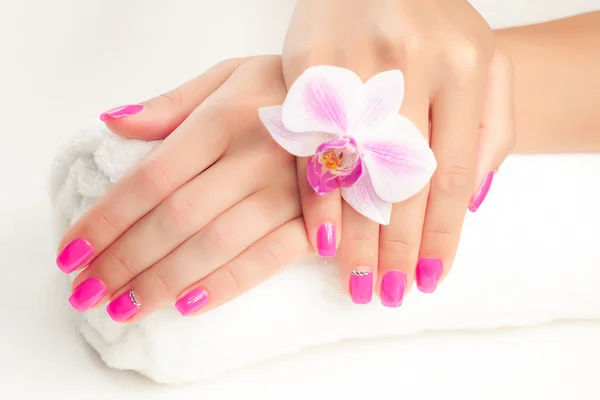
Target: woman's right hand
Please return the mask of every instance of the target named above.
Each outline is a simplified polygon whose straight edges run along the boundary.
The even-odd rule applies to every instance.
[[[484,19],[466,0],[298,0],[287,33],[282,56],[284,77],[289,90],[287,103],[297,109],[298,118],[287,117],[286,127],[292,131],[321,132],[344,140],[331,143],[318,142],[319,147],[309,155],[298,152],[299,191],[309,239],[322,256],[338,256],[342,286],[357,304],[371,302],[373,290],[380,294],[383,305],[397,308],[414,280],[422,292],[431,293],[450,270],[457,251],[466,210],[476,211],[485,197],[493,177],[514,144],[512,76],[510,61],[496,44],[493,32]],[[331,65],[350,69],[353,73],[320,68],[307,68],[319,65]],[[437,168],[431,177],[434,167],[427,144],[436,156]],[[354,141],[340,147],[347,138]]]
[[[169,93],[139,105],[121,107],[102,114],[102,118],[113,132],[133,139],[166,139],[106,193],[62,238],[57,264],[66,274],[87,266],[75,280],[70,302],[77,310],[82,311],[112,299],[106,310],[116,321],[135,321],[172,302],[184,316],[219,306],[268,278],[295,261],[312,254],[301,216],[294,158],[271,140],[258,117],[258,107],[281,104],[286,92],[279,55],[224,61],[204,74]]]

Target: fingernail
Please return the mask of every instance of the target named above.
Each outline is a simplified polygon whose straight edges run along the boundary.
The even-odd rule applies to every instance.
[[[201,288],[196,288],[185,295],[176,302],[175,305],[180,314],[184,316],[191,314],[199,309],[207,303],[209,298],[208,293],[205,289]]]
[[[336,252],[336,236],[335,225],[329,222],[328,222],[321,225],[318,230],[317,235],[317,247],[319,255],[325,257],[331,257],[335,256]]]
[[[80,312],[86,311],[88,309],[93,306],[106,295],[107,291],[106,285],[99,279],[95,278],[89,278],[80,284],[74,291],[69,298],[70,303],[74,309]]]
[[[106,121],[106,119],[117,119],[122,118],[128,116],[137,114],[142,111],[144,107],[143,104],[135,104],[131,105],[126,105],[114,108],[105,112],[100,115],[100,121]]]
[[[114,321],[121,322],[129,319],[139,312],[141,305],[137,299],[133,290],[124,293],[109,303],[107,307],[107,311],[109,315]]]
[[[56,259],[56,263],[60,270],[67,274],[71,273],[84,264],[93,254],[93,249],[90,243],[83,239],[75,239],[65,247]]]
[[[405,290],[406,282],[406,276],[403,272],[395,270],[390,270],[383,276],[381,287],[381,301],[384,306],[389,307],[397,307],[401,306]]]
[[[360,267],[352,271],[350,279],[350,292],[352,301],[356,304],[366,304],[370,302],[372,298],[373,284],[373,277],[371,269],[367,267]]]
[[[424,257],[419,260],[416,269],[416,276],[417,286],[420,291],[424,293],[433,293],[436,289],[442,273],[442,263],[440,259],[431,257]]]
[[[486,197],[488,193],[492,183],[494,176],[494,170],[487,175],[482,184],[480,188],[471,199],[468,209],[472,212],[476,212]]]

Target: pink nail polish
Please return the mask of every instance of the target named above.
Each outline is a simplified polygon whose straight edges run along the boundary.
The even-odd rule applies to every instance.
[[[335,225],[329,222],[326,222],[319,227],[317,234],[317,246],[319,255],[325,257],[331,257],[335,256],[336,252],[336,236]]]
[[[69,298],[70,303],[74,309],[80,312],[85,311],[96,304],[106,295],[107,291],[106,285],[99,279],[95,278],[89,278],[80,284],[74,291]]]
[[[480,188],[477,192],[471,199],[468,209],[472,212],[476,212],[486,197],[488,193],[492,183],[494,176],[494,170],[487,175],[482,184]]]
[[[56,263],[60,270],[67,274],[71,273],[84,264],[93,254],[93,249],[90,243],[83,239],[78,238],[74,240],[65,247],[57,258]]]
[[[100,120],[105,121],[108,119],[117,119],[122,118],[128,116],[137,114],[142,111],[144,107],[143,104],[134,104],[132,105],[126,105],[114,108],[105,112],[100,115]]]
[[[371,269],[367,267],[359,267],[352,271],[350,279],[350,292],[352,301],[356,304],[366,304],[370,302],[372,298],[373,284],[373,275]]]
[[[185,295],[174,304],[181,315],[186,316],[193,313],[199,309],[207,303],[209,299],[208,293],[205,289],[201,288],[196,288]]]
[[[406,282],[406,276],[403,272],[396,270],[390,270],[383,276],[381,287],[381,301],[384,306],[389,307],[397,307],[401,306],[405,290]]]
[[[121,322],[129,319],[139,312],[141,305],[135,295],[134,290],[129,291],[124,293],[109,303],[107,307],[107,311],[110,317],[117,322]]]
[[[436,289],[442,273],[442,263],[440,259],[431,257],[424,257],[419,260],[416,269],[416,276],[417,286],[420,291],[424,293],[433,293]]]

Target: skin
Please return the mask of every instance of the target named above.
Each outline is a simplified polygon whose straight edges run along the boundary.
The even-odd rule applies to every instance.
[[[313,254],[302,219],[296,175],[296,161],[272,142],[258,120],[257,107],[281,104],[286,90],[280,56],[265,56],[224,61],[205,73],[171,92],[144,103],[144,111],[139,114],[106,122],[113,132],[129,138],[165,140],[150,156],[142,160],[80,219],[61,240],[59,251],[75,238],[82,237],[94,244],[95,252],[88,267],[75,279],[74,287],[88,277],[98,277],[108,285],[108,294],[103,302],[133,288],[144,306],[130,321],[136,321],[163,306],[170,304],[193,288],[204,287],[210,294],[210,301],[198,313],[217,307],[272,276],[288,265]],[[581,151],[600,152],[600,124],[595,105],[600,104],[600,54],[593,49],[600,48],[600,13],[593,13],[554,22],[496,32],[497,41],[506,49],[515,70],[516,151],[529,153]],[[511,86],[512,75],[490,74],[499,87]],[[479,132],[494,132],[492,124]],[[552,88],[540,96],[540,88]]]
[[[382,279],[386,272],[393,270],[402,271],[407,277],[406,291],[412,286],[418,259],[425,257],[441,259],[443,267],[442,278],[448,273],[456,253],[464,217],[472,197],[490,171],[496,171],[514,144],[511,65],[495,42],[493,32],[481,16],[465,0],[381,0],[353,0],[350,7],[347,0],[299,0],[292,17],[283,50],[283,71],[288,88],[309,65],[330,64],[350,68],[365,81],[376,73],[392,69],[402,70],[405,77],[405,99],[400,113],[408,117],[427,138],[438,162],[438,167],[428,186],[415,196],[393,206],[390,225],[382,226],[361,215],[341,199],[339,190],[324,196],[317,195],[306,180],[307,158],[298,158],[298,177],[303,213],[310,241],[317,249],[317,232],[321,223],[332,222],[341,234],[338,256],[342,286],[348,292],[351,272],[358,267],[369,267],[377,277],[375,293],[379,293]]]
[[[217,306],[239,295],[310,252],[302,220],[296,180],[295,159],[271,140],[258,119],[257,107],[282,103],[286,92],[281,72],[281,61],[278,55],[239,60],[229,60],[168,94],[148,101],[145,115],[134,121],[107,121],[110,128],[118,132],[130,131],[134,137],[155,121],[169,115],[163,126],[157,125],[147,137],[160,137],[188,110],[193,110],[162,144],[116,184],[73,226],[63,239],[61,247],[78,237],[86,238],[94,247],[94,255],[88,266],[75,280],[74,287],[93,276],[106,284],[108,293],[103,302],[132,289],[143,306],[131,321],[140,319],[199,285],[210,293],[208,308]],[[203,88],[216,88],[210,95]]]

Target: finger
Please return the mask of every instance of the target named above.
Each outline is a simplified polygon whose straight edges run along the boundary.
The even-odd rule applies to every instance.
[[[69,273],[86,265],[102,252],[131,226],[177,189],[217,161],[231,142],[231,138],[244,133],[243,140],[237,140],[238,146],[227,151],[243,150],[245,143],[256,139],[256,135],[263,135],[265,129],[258,119],[257,110],[261,105],[279,103],[284,94],[283,85],[266,85],[266,80],[255,79],[257,69],[267,76],[273,76],[280,68],[280,60],[276,57],[266,57],[256,62],[250,61],[238,69],[226,83],[212,96],[212,101],[194,110],[190,116],[149,155],[143,159],[127,174],[123,177],[76,222],[60,241],[57,263],[62,272]]]
[[[435,291],[440,280],[449,271],[457,249],[464,218],[474,186],[478,133],[482,112],[485,82],[485,70],[474,69],[468,77],[447,84],[436,97],[432,105],[432,122],[431,147],[438,161],[438,167],[432,178],[425,219],[419,259],[416,271],[417,286],[422,292],[431,293]]]
[[[222,85],[240,65],[247,61],[247,58],[237,58],[223,61],[217,64],[202,74],[165,94],[160,95],[142,103],[117,107],[101,114],[100,118],[113,133],[130,139],[151,140],[163,139],[175,130],[191,113],[197,107]]]
[[[191,283],[201,280],[219,267],[228,263],[260,239],[301,214],[297,194],[274,187],[270,190],[264,190],[252,196],[225,213],[205,229],[192,237],[167,257],[137,277],[112,296],[112,301],[107,308],[109,315],[116,321],[135,321],[174,301]],[[134,307],[128,293],[133,293],[141,307]],[[277,214],[277,218],[271,218],[271,214]],[[278,203],[274,200],[285,200]]]
[[[343,232],[338,253],[338,258],[340,269],[340,280],[346,292],[350,294],[352,301],[356,304],[367,304],[372,300],[373,286],[376,279],[378,260],[378,224],[360,214],[344,201],[342,205],[342,220]]]
[[[480,128],[475,179],[476,188],[469,204],[470,212],[476,212],[484,200],[491,186],[494,175],[514,146],[516,137],[514,123],[514,96],[513,67],[508,55],[501,49],[496,46],[489,68],[482,119]]]
[[[101,279],[106,285],[110,294],[115,291],[167,255],[182,243],[205,227],[223,212],[273,181],[283,188],[293,188],[296,193],[293,177],[288,174],[283,175],[271,166],[279,160],[277,153],[268,158],[259,156],[264,153],[259,149],[248,149],[241,155],[226,155],[220,161],[185,185],[166,199],[132,226],[90,264],[73,282],[73,288],[92,276]],[[238,168],[240,164],[246,167],[242,169]],[[274,171],[271,175],[264,171]]]
[[[242,294],[279,273],[286,267],[311,255],[312,251],[306,237],[302,217],[290,221],[265,237],[230,262],[226,264],[183,292],[175,304],[179,312],[185,316],[198,314],[218,307],[238,297]]]
[[[297,162],[298,184],[304,219],[308,236],[313,247],[321,257],[335,257],[339,241],[337,232],[341,232],[341,211],[342,203],[339,188],[325,195],[318,195],[308,182],[307,175],[308,158],[298,158]]]
[[[213,114],[204,112],[193,114],[170,136],[148,156],[143,159],[113,186],[90,208],[82,218],[75,223],[63,237],[59,246],[60,251],[56,263],[63,272],[69,273],[85,265],[102,252],[132,225],[181,186],[203,171],[216,161],[224,151],[229,140],[228,134],[233,130],[231,119],[211,118]],[[196,134],[198,125],[204,128],[201,134]],[[195,160],[192,162],[181,162],[181,160]]]
[[[378,283],[376,287],[383,305],[389,307],[398,307],[402,304],[405,293],[411,288],[417,263],[428,196],[429,186],[426,186],[423,190],[414,196],[402,202],[393,205],[392,212],[389,225],[381,225],[380,230]],[[429,98],[427,86],[419,68],[406,65],[404,69],[406,91],[400,113],[412,121],[422,134],[427,138],[429,131]]]
[[[341,195],[339,189],[332,190],[325,194],[318,194],[308,181],[307,171],[309,164],[309,158],[298,158],[297,165],[298,184],[302,207],[304,220],[308,237],[313,248],[323,257],[335,257],[340,242],[342,203]],[[288,89],[300,75],[308,68],[321,63],[318,59],[304,56],[297,57],[291,62],[283,57],[283,75]]]

